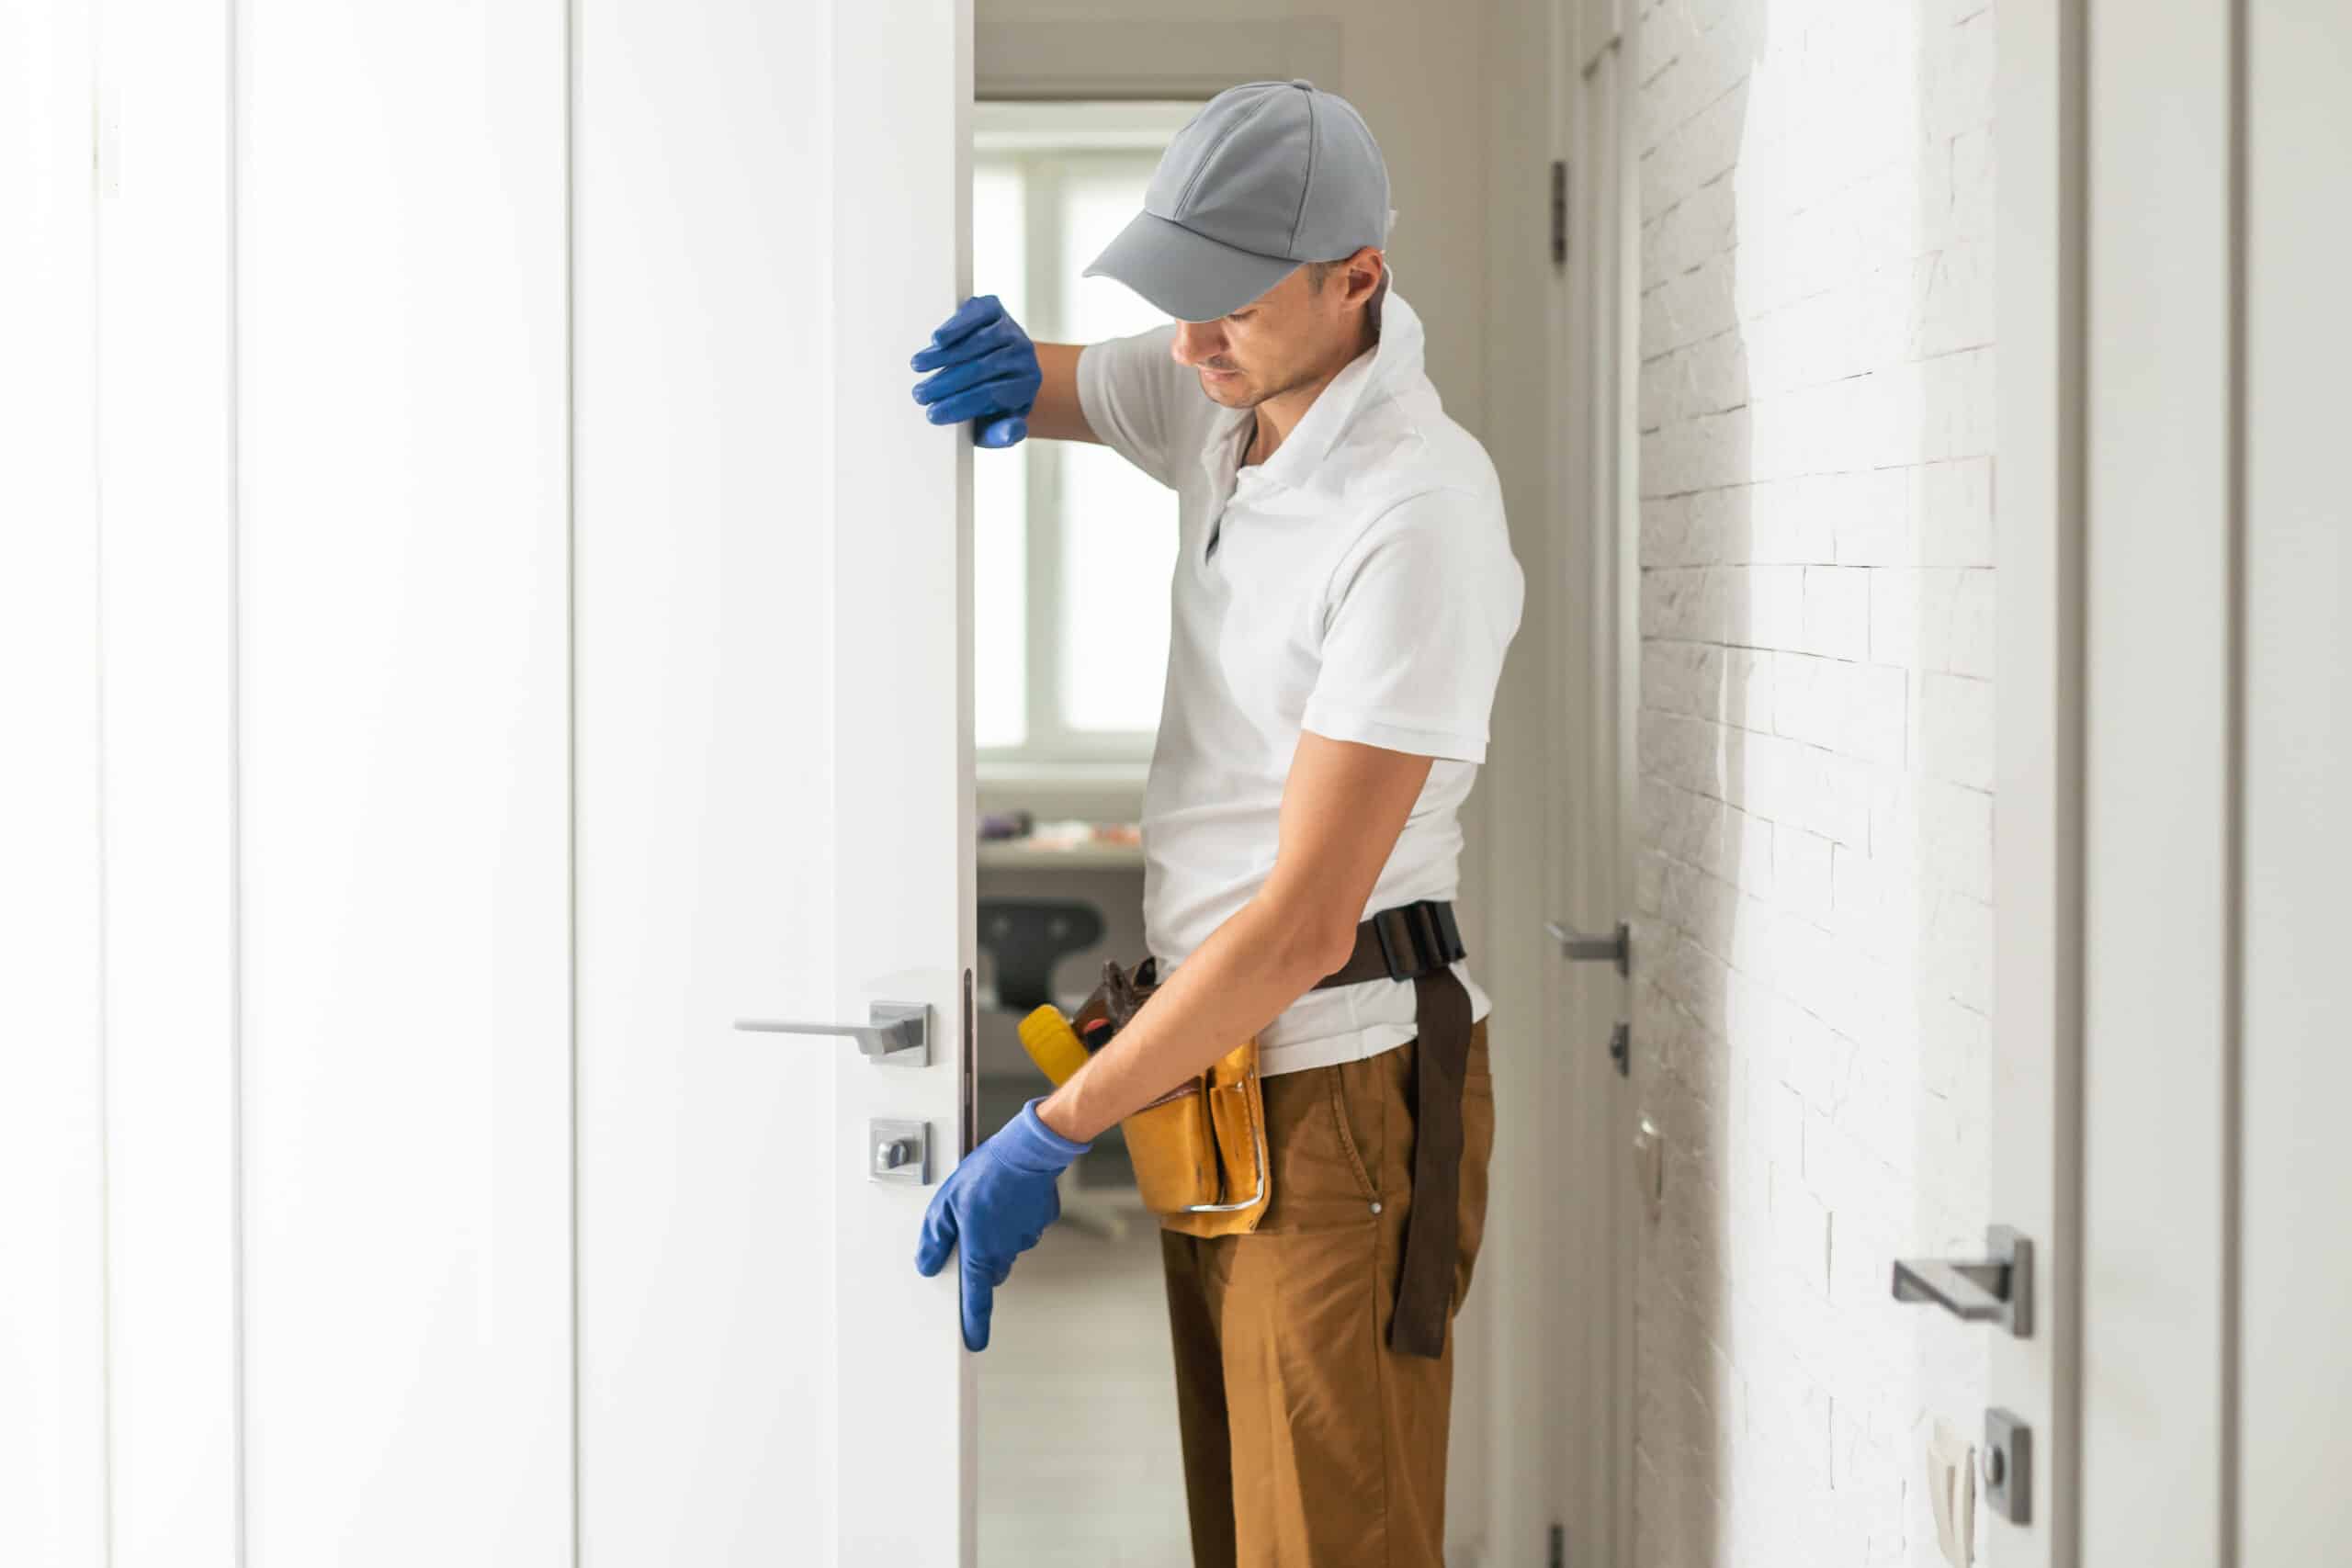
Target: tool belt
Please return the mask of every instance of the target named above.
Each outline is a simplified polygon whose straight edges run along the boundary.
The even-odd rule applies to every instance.
[[[1460,1164],[1464,1144],[1461,1105],[1471,1028],[1469,995],[1449,965],[1465,954],[1450,903],[1426,900],[1379,912],[1360,924],[1350,960],[1312,988],[1323,989],[1383,978],[1411,982],[1416,987],[1415,1136],[1411,1203],[1389,1337],[1392,1349],[1433,1359],[1442,1354],[1455,1275]],[[1272,1195],[1258,1045],[1254,1037],[1121,1122],[1144,1204],[1161,1217],[1163,1227],[1198,1237],[1244,1234],[1255,1229]],[[1157,958],[1147,957],[1130,972],[1106,962],[1103,979],[1071,1021],[1080,1040],[1093,1049],[1125,1024],[1159,984]]]

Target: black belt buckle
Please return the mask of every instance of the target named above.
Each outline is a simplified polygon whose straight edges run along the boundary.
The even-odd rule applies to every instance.
[[[1394,980],[1412,980],[1466,955],[1450,902],[1424,900],[1376,913],[1371,919],[1388,976]]]

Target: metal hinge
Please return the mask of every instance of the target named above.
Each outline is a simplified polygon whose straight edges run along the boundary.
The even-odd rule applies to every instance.
[[[1550,184],[1550,244],[1552,260],[1555,267],[1566,265],[1568,253],[1568,169],[1566,160],[1555,160],[1551,164]]]
[[[1547,1562],[1549,1568],[1566,1568],[1566,1562],[1565,1525],[1555,1523],[1550,1528]]]
[[[1630,1023],[1623,1021],[1613,1024],[1608,1048],[1610,1056],[1621,1077],[1630,1077]]]

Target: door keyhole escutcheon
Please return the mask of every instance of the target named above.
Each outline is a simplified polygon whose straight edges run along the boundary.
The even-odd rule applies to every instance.
[[[869,1121],[867,1176],[872,1181],[922,1186],[930,1183],[928,1127],[922,1121],[876,1119]]]

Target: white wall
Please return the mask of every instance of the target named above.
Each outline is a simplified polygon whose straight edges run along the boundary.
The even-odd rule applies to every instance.
[[[0,1024],[6,1043],[8,1236],[0,1278],[0,1560],[45,1563],[551,1562],[570,1558],[569,1001],[563,468],[564,31],[558,14],[484,24],[468,6],[326,7],[259,0],[208,12],[129,1],[10,11],[12,90],[0,254],[25,258],[4,291],[40,329],[12,333],[4,472],[10,782],[0,815]]]
[[[1804,0],[1661,0],[1641,15],[1641,673],[1634,1087],[1668,1140],[1664,1214],[1642,1242],[1636,1314],[1635,1562],[1680,1564],[1938,1562],[1921,1455],[1938,1419],[1973,1438],[1981,1422],[1985,1331],[1889,1300],[1891,1258],[1974,1253],[1984,1241],[1992,918],[1992,106],[1995,15],[1972,0],[1915,0],[1859,9]]]
[[[811,1351],[831,1325],[831,1059],[734,1033],[730,1015],[831,984],[831,686],[830,487],[776,456],[786,430],[830,473],[822,377],[778,372],[822,363],[834,259],[802,223],[831,197],[831,96],[779,90],[810,47],[805,18],[715,5],[699,31],[648,6],[537,6],[57,0],[0,10],[0,1562],[64,1568],[605,1561],[831,1556],[832,1369]],[[598,506],[571,508],[574,349],[596,355],[583,409]],[[572,67],[586,54],[594,101],[579,115],[594,224],[574,226]],[[960,43],[939,9],[931,75],[907,80],[944,115]],[[594,1170],[574,1181],[575,1009],[583,1016],[579,1154]],[[579,252],[594,294],[594,333],[574,332]],[[920,163],[946,187],[953,138],[933,134]],[[655,57],[629,26],[654,26],[677,52]]]

